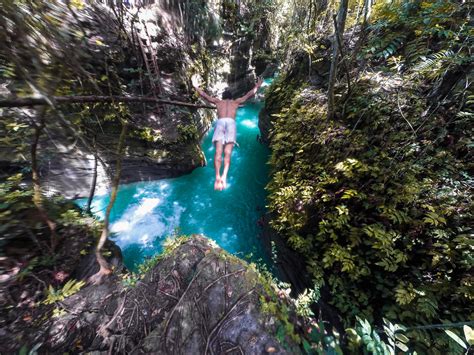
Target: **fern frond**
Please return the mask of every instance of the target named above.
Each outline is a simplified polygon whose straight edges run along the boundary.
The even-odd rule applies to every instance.
[[[457,55],[450,49],[442,50],[438,52],[428,56],[424,56],[420,58],[420,62],[413,67],[413,71],[418,75],[425,76],[432,79],[435,79],[439,77],[448,70],[453,59]]]
[[[410,65],[417,62],[421,57],[426,57],[429,52],[426,41],[419,37],[414,40],[409,42],[405,47],[404,51],[406,60],[405,61],[405,65]]]
[[[381,58],[387,59],[395,54],[403,45],[406,39],[406,35],[404,34],[395,34],[389,41],[387,45],[383,47],[383,49],[376,55]]]
[[[474,118],[474,113],[470,112],[461,111],[457,113],[456,117],[459,118]]]

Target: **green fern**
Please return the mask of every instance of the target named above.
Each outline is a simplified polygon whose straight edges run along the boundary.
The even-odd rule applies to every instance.
[[[457,113],[456,117],[459,118],[470,118],[470,119],[474,118],[474,113],[471,112],[461,111]]]
[[[392,38],[387,45],[383,47],[383,49],[375,56],[382,58],[387,59],[395,54],[403,45],[406,39],[406,35],[404,34],[398,34]]]
[[[426,42],[423,38],[418,37],[414,40],[407,43],[404,50],[405,58],[405,64],[410,65],[419,61],[422,57],[426,57],[429,53],[429,49]]]
[[[438,52],[428,56],[422,56],[418,64],[413,67],[413,71],[418,75],[427,77],[431,79],[435,79],[440,77],[451,67],[455,54],[450,48],[446,50],[442,50]]]
[[[45,304],[51,304],[59,302],[72,295],[76,293],[85,285],[84,281],[69,280],[61,289],[55,290],[50,284],[47,291],[47,298],[42,302]]]

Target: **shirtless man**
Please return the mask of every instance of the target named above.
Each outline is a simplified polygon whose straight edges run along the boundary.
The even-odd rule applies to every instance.
[[[222,99],[213,97],[204,92],[198,85],[195,77],[192,77],[193,86],[202,98],[216,105],[218,117],[212,140],[215,146],[215,157],[214,162],[216,178],[214,186],[215,190],[221,191],[227,187],[227,176],[230,165],[231,154],[236,140],[236,124],[235,122],[236,112],[239,106],[256,94],[263,82],[262,78],[258,80],[254,88],[242,97],[233,100],[231,93],[227,88],[222,95]],[[224,153],[224,168],[221,176],[220,172],[222,161],[222,153]]]

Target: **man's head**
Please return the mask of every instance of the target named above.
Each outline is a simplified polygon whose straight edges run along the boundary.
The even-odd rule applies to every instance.
[[[225,100],[231,100],[232,98],[232,94],[228,88],[226,88],[222,94],[222,99]]]

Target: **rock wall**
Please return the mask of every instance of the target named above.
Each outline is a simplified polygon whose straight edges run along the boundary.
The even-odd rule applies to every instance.
[[[52,307],[42,306],[43,316],[34,325],[25,326],[23,334],[16,334],[16,342],[12,341],[7,330],[0,334],[0,343],[4,351],[13,352],[22,344],[30,348],[35,344],[39,344],[39,353],[46,353],[106,351],[110,353],[196,354],[227,353],[262,354],[270,353],[283,354],[297,354],[302,352],[296,341],[302,330],[301,323],[295,315],[293,306],[276,294],[274,289],[257,271],[241,260],[225,252],[201,235],[178,241],[172,251],[161,257],[157,264],[133,287],[124,287],[120,277],[111,277],[100,286],[87,286],[61,302],[62,315],[53,317],[44,316],[52,311]],[[286,332],[282,335],[275,335],[282,322],[277,312],[265,311],[265,303],[274,303],[277,309],[287,309],[295,326],[295,334]]]
[[[230,68],[227,74],[227,83],[234,97],[241,96],[250,90],[255,84],[257,76],[271,77],[275,71],[272,69],[275,65],[271,44],[271,27],[266,13],[251,0],[239,2],[238,6],[223,6],[222,15],[223,19],[224,37],[228,44],[228,57]]]
[[[90,26],[112,51],[125,51],[124,63],[116,63],[117,73],[133,94],[149,96],[154,92],[160,96],[180,101],[193,101],[194,92],[189,84],[191,73],[202,68],[205,57],[211,55],[206,48],[206,41],[213,37],[208,32],[208,23],[197,24],[194,28],[186,28],[186,16],[178,2],[159,1],[151,7],[143,8],[133,16],[125,17],[123,21],[131,41],[135,44],[135,48],[117,48],[119,28],[99,28],[101,15],[108,23],[113,16],[108,8],[102,8],[103,14],[94,14],[94,20]],[[204,156],[200,148],[200,141],[210,125],[213,114],[208,110],[197,110],[180,107],[137,104],[128,106],[131,116],[122,166],[121,183],[128,183],[174,177],[191,172],[194,169],[206,164]],[[93,129],[96,133],[96,155],[90,144],[84,144],[75,137],[75,132],[67,132],[61,127],[49,127],[48,135],[43,135],[39,147],[40,170],[44,188],[48,194],[58,193],[68,198],[88,197],[93,178],[95,162],[97,154],[98,173],[96,194],[106,192],[114,175],[116,160],[116,149],[121,126],[118,120],[108,118],[104,124],[104,117],[97,117],[97,123]],[[138,37],[143,42],[147,58],[155,52],[159,70],[151,78],[143,60],[136,62],[142,55],[138,41]],[[202,43],[192,43],[192,35],[205,37]]]
[[[289,55],[289,61],[286,65],[284,77],[279,79],[283,81],[287,90],[292,91],[298,88],[302,78],[306,78],[309,85],[316,87],[326,87],[329,76],[330,62],[329,60],[330,56],[329,50],[330,46],[330,41],[320,39],[318,45],[318,49],[315,56],[321,59],[314,63],[309,60],[308,53],[301,51]],[[279,112],[285,103],[283,99],[286,95],[282,92],[275,92],[270,89],[267,92],[264,108],[260,111],[258,124],[261,133],[262,141],[268,145],[270,140],[272,126],[272,115]],[[266,70],[274,73],[275,67],[270,64]]]
[[[129,31],[133,27],[140,38],[156,53],[159,72],[153,79],[160,96],[183,101],[190,101],[194,94],[190,84],[191,73],[197,73],[203,77],[211,94],[220,94],[209,89],[217,82],[225,80],[235,96],[240,96],[254,86],[257,75],[271,76],[276,68],[265,55],[254,55],[258,53],[270,53],[269,42],[270,34],[267,19],[263,18],[257,20],[253,34],[242,34],[238,28],[249,21],[253,11],[243,3],[234,15],[234,22],[225,17],[224,5],[219,1],[208,1],[195,9],[191,3],[160,1],[152,6],[140,10],[135,19],[125,18],[124,23]],[[201,138],[209,128],[214,114],[208,110],[190,110],[186,108],[169,106],[159,107],[148,105],[129,105],[132,116],[122,167],[121,183],[128,183],[180,176],[206,164],[200,145]],[[43,136],[40,142],[40,169],[44,188],[48,194],[58,193],[68,198],[88,197],[93,178],[95,163],[94,150],[78,141],[70,132],[65,132],[58,126],[58,130]],[[106,193],[114,174],[116,159],[116,147],[120,131],[120,123],[113,121],[96,126],[98,176],[96,193]],[[148,73],[141,77],[130,68],[139,68],[140,64],[133,60],[123,64],[120,74],[127,84],[143,82],[133,88],[137,95],[150,95],[153,89],[146,77]],[[109,29],[100,33],[107,45],[113,47],[118,35]],[[139,53],[138,44],[133,53]]]

